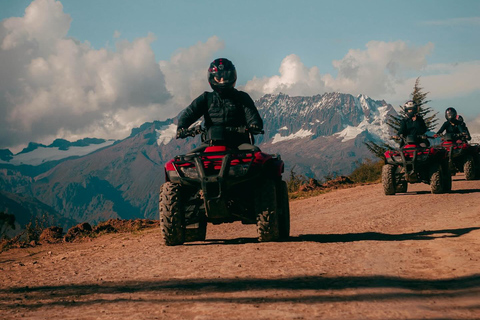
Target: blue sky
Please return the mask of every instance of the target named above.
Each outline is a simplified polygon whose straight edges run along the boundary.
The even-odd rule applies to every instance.
[[[7,117],[2,121],[3,129],[0,148],[10,147],[31,141],[47,141],[57,137],[73,139],[93,134],[99,137],[124,138],[131,128],[145,122],[174,116],[204,90],[209,90],[205,74],[209,62],[216,57],[229,57],[237,67],[239,87],[257,98],[266,93],[283,92],[292,95],[310,95],[333,91],[355,94],[363,93],[375,99],[383,99],[396,106],[408,99],[416,77],[421,77],[421,84],[430,94],[430,106],[442,114],[446,107],[453,106],[466,117],[469,127],[475,127],[480,114],[479,102],[480,96],[480,1],[261,1],[156,1],[150,0],[128,1],[100,0],[2,0],[0,4],[0,65],[9,65],[0,74],[0,84],[7,84],[0,91],[0,109]]]

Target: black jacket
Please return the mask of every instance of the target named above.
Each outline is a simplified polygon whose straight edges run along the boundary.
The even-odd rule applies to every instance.
[[[446,133],[455,134],[465,134],[467,139],[470,140],[471,138],[468,131],[464,125],[463,123],[453,124],[449,121],[445,121],[441,127],[437,132],[437,134],[440,134],[446,131]]]
[[[207,129],[213,126],[235,127],[256,125],[263,130],[263,122],[253,101],[247,93],[233,89],[229,94],[221,95],[216,92],[205,92],[195,99],[184,111],[180,117],[178,123],[178,128],[187,128],[202,116],[204,117],[205,125]]]
[[[244,92],[233,89],[227,93],[220,94],[216,92],[205,92],[195,99],[182,113],[178,121],[178,128],[187,128],[202,116],[204,117],[204,124],[207,130],[214,126],[227,128],[248,127],[256,125],[258,129],[263,129],[263,122],[253,101],[249,95]],[[248,137],[244,133],[242,137],[233,138],[236,140],[240,139],[239,143],[248,142]]]
[[[409,118],[405,118],[401,120],[398,135],[402,135],[405,137],[409,135],[424,135],[427,131],[427,127],[424,120],[421,116],[417,115],[415,121]]]

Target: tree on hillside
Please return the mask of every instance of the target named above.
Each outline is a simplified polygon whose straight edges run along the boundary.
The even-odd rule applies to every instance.
[[[14,230],[15,228],[15,217],[13,214],[9,214],[2,212],[0,212],[0,239],[4,237],[8,229],[10,229]]]
[[[420,77],[418,77],[415,82],[414,88],[411,94],[411,99],[419,108],[419,113],[424,119],[428,130],[433,130],[433,129],[438,121],[437,114],[439,113],[430,114],[434,111],[429,107],[425,105],[431,100],[427,100],[427,96],[429,92],[424,92],[422,87],[420,87]],[[388,150],[395,149],[396,148],[387,143],[378,144],[372,141],[364,142],[368,150],[377,157],[384,160],[384,153]],[[400,110],[396,116],[390,115],[387,121],[387,125],[390,126],[396,133],[399,129],[401,120],[406,117],[406,112],[403,106],[399,106]]]

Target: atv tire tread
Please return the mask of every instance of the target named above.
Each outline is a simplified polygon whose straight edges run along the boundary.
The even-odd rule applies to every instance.
[[[430,172],[430,181],[431,193],[434,194],[439,194],[444,192],[443,188],[444,180],[443,181],[441,166],[437,164],[436,164],[431,167]]]
[[[464,169],[465,179],[468,180],[474,180],[476,175],[475,173],[475,169],[473,156],[469,155],[466,158],[464,165]]]
[[[382,183],[385,195],[395,195],[396,191],[395,184],[395,166],[393,165],[387,164],[382,167]]]
[[[259,190],[256,201],[257,213],[257,224],[258,240],[261,242],[277,241],[280,237],[279,222],[279,212],[277,205],[275,182],[271,179],[267,179]]]
[[[159,197],[159,205],[160,225],[165,245],[169,246],[180,245],[184,243],[185,239],[184,213],[182,208],[180,190],[180,185],[169,182],[165,182],[161,187]]]

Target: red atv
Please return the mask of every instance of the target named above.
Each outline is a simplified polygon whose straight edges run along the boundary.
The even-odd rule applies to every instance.
[[[442,140],[441,146],[447,149],[449,166],[453,176],[458,172],[464,172],[466,180],[480,179],[480,146],[477,144],[471,144],[466,141],[464,135],[448,133],[441,136]]]
[[[382,182],[385,195],[393,195],[396,193],[403,193],[407,191],[408,183],[422,183],[430,184],[432,193],[436,194],[451,191],[452,183],[451,175],[448,163],[448,158],[446,150],[441,147],[427,147],[420,141],[424,141],[428,138],[432,139],[434,137],[422,136],[409,136],[405,137],[400,137],[404,143],[403,147],[395,150],[390,150],[385,152],[385,164],[382,169]]]
[[[253,135],[245,128],[224,128],[211,134],[198,126],[186,132],[191,137],[202,134],[202,146],[184,155],[179,155],[165,164],[165,182],[160,188],[159,203],[160,224],[165,244],[169,246],[182,244],[187,241],[203,241],[206,237],[207,223],[218,224],[240,221],[244,224],[257,224],[258,240],[263,242],[283,239],[289,237],[290,223],[289,201],[286,182],[282,180],[284,164],[279,155],[266,154],[254,145]],[[227,129],[249,134],[251,144],[243,144],[236,148],[227,147],[223,141]]]

